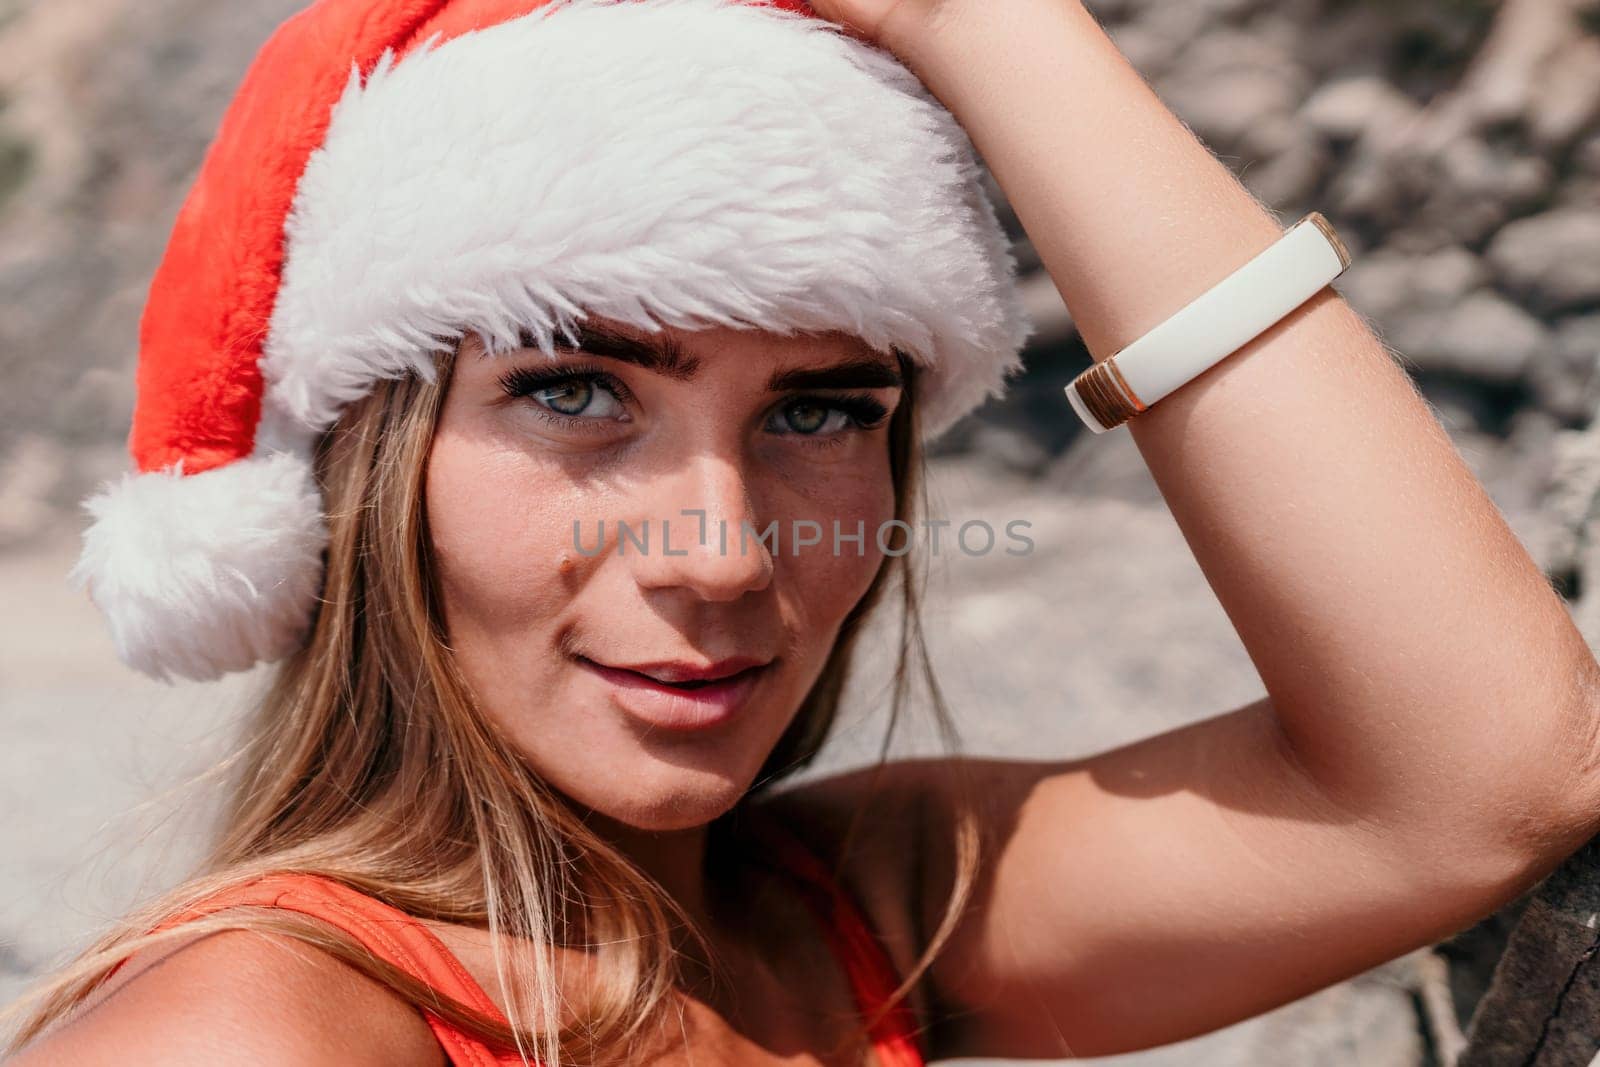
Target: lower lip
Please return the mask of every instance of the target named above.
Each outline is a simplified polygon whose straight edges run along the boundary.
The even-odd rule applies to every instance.
[[[683,689],[660,683],[644,675],[628,670],[607,667],[580,657],[579,664],[608,683],[614,699],[627,713],[656,727],[678,731],[692,731],[709,729],[731,720],[745,704],[770,665],[746,670],[729,678],[691,689]]]

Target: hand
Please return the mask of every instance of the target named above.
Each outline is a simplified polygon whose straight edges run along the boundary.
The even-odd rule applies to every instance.
[[[942,19],[947,19],[959,0],[807,0],[819,15],[838,24],[854,37],[886,48],[904,62],[909,62],[917,41],[933,32]]]

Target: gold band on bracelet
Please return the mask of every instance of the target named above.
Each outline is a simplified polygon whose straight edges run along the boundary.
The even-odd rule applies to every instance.
[[[1072,382],[1085,406],[1099,423],[1109,430],[1137,414],[1146,410],[1147,406],[1128,385],[1114,362],[1120,351],[1084,371]]]
[[[1352,258],[1347,248],[1330,222],[1320,212],[1312,211],[1301,221],[1310,221],[1318,228],[1335,251],[1341,264],[1341,272],[1351,266]]]

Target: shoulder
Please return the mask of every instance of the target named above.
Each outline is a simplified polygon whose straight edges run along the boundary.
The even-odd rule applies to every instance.
[[[63,1024],[28,1046],[13,1063],[18,1067],[163,1064],[173,1067],[231,1062],[302,1067],[325,1065],[443,1065],[444,1054],[423,1017],[403,1000],[330,955],[287,935],[247,930],[207,932],[137,952]]]

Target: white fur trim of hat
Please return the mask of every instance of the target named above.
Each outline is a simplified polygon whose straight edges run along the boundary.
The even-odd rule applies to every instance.
[[[448,3],[415,3],[377,27],[379,0],[323,0],[280,28],[239,91],[175,230],[141,327],[140,388],[131,446],[138,469],[89,501],[93,521],[75,574],[107,615],[122,658],[152,676],[206,679],[281,657],[306,638],[320,585],[326,532],[310,469],[315,438],[381,378],[434,374],[436,356],[473,331],[494,355],[516,350],[530,334],[548,354],[552,339],[590,314],[639,326],[849,332],[882,352],[897,348],[922,367],[919,426],[928,440],[1004,389],[1032,332],[1016,283],[1014,259],[967,134],[918,79],[893,57],[814,15],[737,0],[553,0],[486,25],[463,25]],[[266,102],[293,77],[306,99]]]

